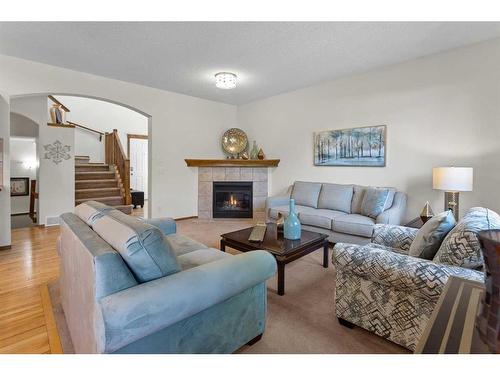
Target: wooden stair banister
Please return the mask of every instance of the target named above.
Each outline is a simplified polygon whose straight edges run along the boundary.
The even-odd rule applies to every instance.
[[[87,131],[95,133],[99,135],[99,141],[102,141],[102,137],[106,134],[105,133],[91,128],[80,124],[69,121],[67,121],[67,123],[76,127],[79,128],[83,129]]]
[[[105,133],[105,161],[107,164],[115,166],[121,179],[123,191],[122,193],[125,206],[131,204],[130,181],[130,161],[125,154],[118,135],[117,129],[113,129],[113,133]]]

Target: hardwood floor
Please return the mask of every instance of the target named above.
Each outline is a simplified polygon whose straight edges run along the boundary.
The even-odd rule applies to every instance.
[[[62,353],[61,345],[55,324],[48,291],[47,284],[59,277],[59,260],[56,248],[56,244],[59,233],[59,227],[37,227],[12,229],[12,248],[8,250],[0,250],[0,354],[9,353]],[[138,208],[133,211],[133,216],[144,216],[144,209]]]
[[[56,242],[59,231],[59,227],[52,227],[46,228],[37,227],[12,230],[12,249],[0,251],[0,353],[61,353],[61,346],[55,325],[47,289],[47,283],[57,278],[59,274],[58,256],[56,249]]]

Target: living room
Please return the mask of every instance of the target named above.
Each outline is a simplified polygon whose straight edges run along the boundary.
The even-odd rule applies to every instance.
[[[0,171],[0,301],[4,307],[0,312],[0,353],[152,353],[327,354],[498,353],[498,296],[494,236],[500,228],[499,171],[500,23],[488,18],[480,22],[439,18],[407,22],[407,16],[393,17],[397,22],[367,19],[354,22],[302,20],[307,22],[220,22],[240,18],[202,19],[196,22],[126,22],[26,22],[0,22]],[[51,119],[51,106],[32,118],[42,133],[36,155],[40,175],[51,173],[36,196],[51,217],[27,228],[11,229],[11,194],[24,190],[22,176],[10,175],[11,112],[29,115],[34,107],[18,112],[20,102],[55,97],[54,111],[78,108],[82,100],[98,101],[136,113],[143,121],[139,132],[147,139],[144,151],[146,206],[133,210],[131,178],[138,168],[130,168],[126,135],[111,141],[114,120],[104,120],[95,135],[102,158],[82,160],[82,154],[94,154],[94,148],[77,148],[70,124],[82,122]],[[68,154],[56,163],[44,147],[60,142]],[[112,109],[102,104],[89,112],[94,118],[108,119]],[[80,196],[74,188],[85,174],[96,186],[85,183]],[[123,194],[116,204],[109,204],[110,190]],[[112,188],[102,182],[116,175]]]

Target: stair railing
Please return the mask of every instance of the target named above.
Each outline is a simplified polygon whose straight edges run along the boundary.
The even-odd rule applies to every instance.
[[[112,133],[105,133],[105,160],[107,164],[116,166],[119,175],[123,186],[122,194],[125,206],[131,204],[130,181],[130,160],[126,157],[118,135],[117,129],[114,129]]]
[[[106,134],[105,133],[80,124],[69,121],[67,121],[67,123],[76,127],[99,135],[99,140],[100,142],[102,141],[102,137]]]

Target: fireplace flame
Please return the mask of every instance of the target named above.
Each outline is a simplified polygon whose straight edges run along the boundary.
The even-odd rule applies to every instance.
[[[230,197],[229,203],[231,206],[235,206],[237,205],[237,201],[235,197],[232,194]]]

